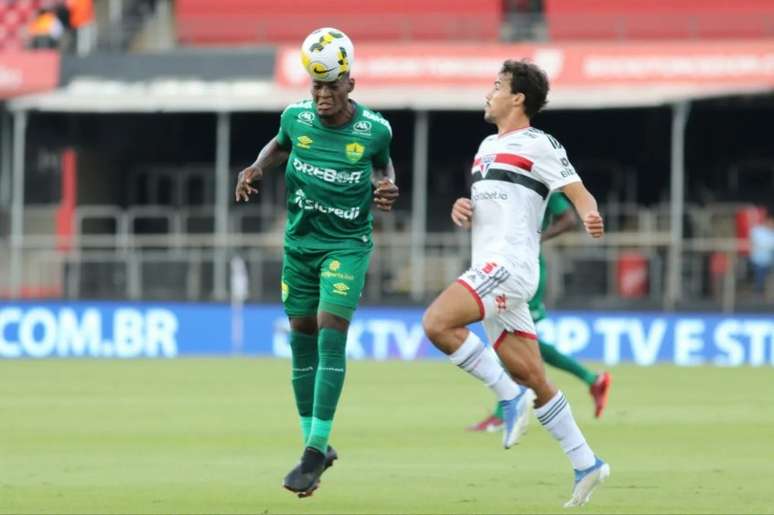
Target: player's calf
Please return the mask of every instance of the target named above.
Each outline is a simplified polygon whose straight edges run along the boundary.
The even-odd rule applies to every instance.
[[[497,353],[506,370],[519,384],[533,390],[537,400],[536,407],[542,406],[556,395],[557,390],[548,380],[540,357],[539,350],[530,349],[530,345],[536,346],[533,341],[526,338],[521,338],[514,335],[508,334],[497,347]]]

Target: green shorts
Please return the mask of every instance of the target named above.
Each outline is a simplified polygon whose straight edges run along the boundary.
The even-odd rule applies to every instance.
[[[320,250],[300,249],[285,246],[281,282],[282,300],[286,314],[290,317],[296,317],[314,315],[319,311],[325,311],[350,321],[359,302],[364,285],[372,249]]]
[[[546,309],[544,303],[544,297],[547,280],[547,272],[545,260],[541,252],[539,256],[539,280],[536,292],[528,304],[531,316],[534,322],[541,320],[546,317]]]

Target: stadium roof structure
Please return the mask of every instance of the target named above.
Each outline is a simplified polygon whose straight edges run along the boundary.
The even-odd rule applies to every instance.
[[[279,85],[272,81],[247,80],[213,81],[170,79],[136,82],[82,78],[56,90],[18,97],[7,102],[10,110],[83,113],[154,112],[180,113],[191,112],[280,112],[286,105],[309,97],[307,89]],[[590,109],[652,107],[668,105],[688,100],[767,93],[772,87],[763,85],[716,85],[678,84],[656,85],[634,85],[557,86],[549,95],[549,109]],[[352,97],[376,110],[483,111],[486,88],[437,86],[432,87],[396,86],[387,88],[370,86],[357,88]]]
[[[482,45],[460,44],[358,45],[352,73],[358,83],[353,97],[377,110],[480,110],[502,61],[513,58],[532,60],[546,71],[551,83],[549,109],[588,109],[661,106],[692,99],[761,93],[774,90],[774,40],[730,41],[673,42]],[[184,50],[161,54],[94,55],[83,58],[62,56],[60,88],[51,91],[18,97],[9,102],[10,110],[34,110],[54,112],[222,112],[279,111],[287,104],[308,97],[308,77],[302,67],[297,46],[274,49],[229,49],[193,51]]]

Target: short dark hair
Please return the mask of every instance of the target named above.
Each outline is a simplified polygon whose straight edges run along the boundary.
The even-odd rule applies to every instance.
[[[536,65],[525,60],[506,60],[503,64],[500,74],[511,74],[511,93],[521,93],[525,95],[524,110],[527,117],[531,118],[541,110],[547,103],[547,95],[549,91],[549,83],[545,72]]]

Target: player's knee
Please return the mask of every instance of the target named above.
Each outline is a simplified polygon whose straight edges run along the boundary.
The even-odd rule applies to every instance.
[[[302,317],[292,316],[289,320],[291,330],[310,335],[316,334],[318,330],[317,322],[315,316],[300,316]]]
[[[425,333],[430,341],[436,344],[442,337],[442,336],[448,329],[441,316],[433,309],[431,308],[426,310],[423,316],[422,325]]]

